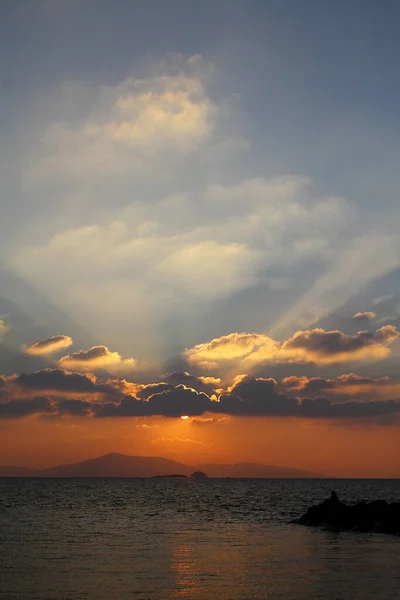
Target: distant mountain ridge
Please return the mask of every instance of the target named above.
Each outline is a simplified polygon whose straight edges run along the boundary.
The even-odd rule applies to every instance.
[[[203,471],[208,477],[227,478],[321,478],[326,476],[317,473],[290,468],[265,465],[253,463],[188,465],[160,457],[133,456],[116,453],[110,453],[103,456],[71,464],[63,464],[43,469],[35,469],[13,466],[0,466],[0,477],[120,477],[143,478],[176,474],[189,476],[195,471]]]

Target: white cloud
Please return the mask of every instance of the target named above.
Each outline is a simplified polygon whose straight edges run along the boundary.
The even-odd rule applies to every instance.
[[[27,354],[34,355],[46,355],[55,353],[65,349],[72,345],[73,341],[70,336],[62,335],[56,335],[44,340],[37,340],[25,346],[24,350]]]
[[[57,121],[50,124],[42,137],[42,154],[26,171],[24,181],[26,187],[39,184],[46,185],[51,181],[61,181],[71,184],[70,177],[74,178],[75,184],[95,183],[92,178],[108,176],[124,176],[128,168],[133,176],[153,176],[152,167],[155,161],[165,161],[169,165],[172,158],[180,159],[182,155],[192,152],[212,134],[217,109],[205,92],[204,70],[199,59],[197,70],[195,62],[181,58],[179,69],[172,74],[168,74],[168,65],[164,66],[165,71],[146,78],[128,78],[119,85],[101,88],[92,103],[92,108],[88,115],[68,121]]]
[[[135,324],[131,317],[132,313],[143,323],[153,320],[155,330],[154,313],[164,319],[175,312],[197,319],[210,303],[218,301],[257,282],[261,272],[278,267],[282,274],[314,255],[317,247],[319,261],[330,261],[335,243],[335,231],[342,225],[347,206],[340,198],[316,198],[310,182],[303,178],[289,178],[247,180],[228,186],[209,186],[204,190],[161,198],[158,203],[139,203],[114,211],[114,221],[59,231],[43,242],[19,250],[13,257],[13,265],[21,275],[46,291],[50,298],[67,311],[73,310],[108,344],[117,342],[117,336],[110,341],[108,324],[123,338],[129,329],[136,337]]]
[[[89,372],[100,369],[106,369],[112,372],[117,372],[131,370],[136,367],[136,360],[132,358],[123,359],[118,352],[110,351],[107,347],[102,345],[92,347],[88,350],[84,350],[67,355],[61,358],[58,363],[61,368],[69,370],[76,370],[82,372]]]
[[[331,331],[326,331],[320,328],[309,330],[298,331],[288,339],[281,341],[276,340],[266,335],[254,333],[232,333],[195,346],[184,351],[183,355],[189,365],[208,370],[235,373],[242,371],[247,371],[258,364],[269,363],[312,363],[322,365],[350,362],[365,362],[381,360],[387,358],[390,354],[390,346],[400,337],[400,332],[393,325],[387,325],[378,329],[375,334],[364,331],[349,335],[337,330]]]
[[[98,89],[91,100],[90,109],[49,123],[38,148],[24,170],[24,187],[34,203],[44,202],[36,220],[25,227],[23,241],[8,249],[9,265],[22,277],[38,287],[55,304],[86,327],[94,337],[131,355],[143,352],[146,358],[168,353],[164,323],[180,323],[176,333],[184,349],[189,330],[192,339],[202,331],[202,321],[213,305],[224,301],[229,312],[229,297],[267,280],[275,290],[303,288],[301,271],[317,267],[325,272],[277,323],[275,328],[292,330],[309,323],[309,314],[318,315],[335,306],[392,262],[390,240],[381,261],[377,257],[383,246],[379,232],[372,239],[352,238],[356,211],[343,198],[321,194],[307,176],[289,174],[271,178],[262,172],[255,175],[236,154],[250,148],[242,129],[242,116],[236,104],[218,95],[210,84],[211,67],[199,57],[185,58],[177,56],[150,68],[147,74],[134,75],[119,84]],[[259,297],[267,312],[269,298]],[[260,321],[258,330],[263,331],[266,325]]]

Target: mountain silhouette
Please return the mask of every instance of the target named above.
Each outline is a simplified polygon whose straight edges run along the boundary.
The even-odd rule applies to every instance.
[[[0,466],[0,477],[36,477],[38,472],[36,469],[32,469],[27,467],[13,466]]]
[[[71,464],[63,464],[44,469],[31,469],[23,467],[5,466],[0,466],[0,477],[151,477],[175,474],[190,476],[194,471],[201,471],[209,477],[228,478],[314,478],[325,477],[317,473],[290,468],[264,465],[251,463],[225,464],[211,464],[191,466],[161,457],[155,457],[133,456],[116,453],[110,453],[100,457]]]

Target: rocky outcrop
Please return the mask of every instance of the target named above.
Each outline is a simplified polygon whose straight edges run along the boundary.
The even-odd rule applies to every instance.
[[[384,500],[377,500],[369,502],[362,501],[354,505],[348,505],[340,501],[335,491],[333,491],[330,498],[325,500],[320,504],[311,506],[296,522],[303,525],[314,526],[323,526],[339,530],[351,530],[367,532],[374,532],[400,535],[400,502],[395,502],[389,503]]]

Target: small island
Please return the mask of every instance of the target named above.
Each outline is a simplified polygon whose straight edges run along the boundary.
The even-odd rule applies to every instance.
[[[197,480],[201,481],[202,480],[206,480],[210,478],[203,472],[201,471],[194,471],[190,476],[190,480]]]
[[[182,474],[164,474],[160,475],[156,475],[149,477],[152,479],[188,479],[188,477],[186,475]]]
[[[310,526],[319,526],[328,527],[337,531],[344,530],[350,530],[362,532],[370,532],[400,535],[400,502],[395,502],[389,503],[384,500],[376,500],[369,502],[361,501],[354,505],[349,505],[340,501],[335,491],[333,491],[330,498],[326,499],[320,504],[311,506],[301,517],[293,522],[303,525]]]

